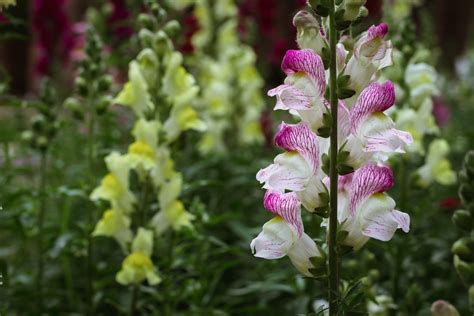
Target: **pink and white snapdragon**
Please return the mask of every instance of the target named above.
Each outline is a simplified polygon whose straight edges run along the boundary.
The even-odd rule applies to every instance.
[[[340,242],[357,251],[371,238],[383,241],[389,241],[400,227],[405,232],[409,232],[410,220],[409,215],[395,209],[395,201],[385,192],[394,185],[394,177],[386,162],[390,155],[404,152],[404,147],[413,141],[409,133],[396,129],[395,123],[384,112],[395,104],[395,86],[389,81],[382,83],[376,81],[377,71],[391,64],[392,43],[384,39],[389,27],[383,23],[372,27],[355,42],[353,53],[349,55],[342,43],[337,44],[337,67],[340,77],[344,76],[346,87],[353,92],[338,103],[338,147],[340,160],[338,199],[339,231],[345,231],[346,238]],[[257,173],[257,179],[267,191],[264,198],[264,207],[276,216],[264,225],[262,232],[250,243],[255,256],[267,259],[275,259],[287,256],[302,274],[309,276],[313,267],[312,258],[324,256],[319,246],[305,233],[301,213],[301,204],[310,212],[328,209],[329,179],[325,172],[324,162],[329,150],[327,117],[330,113],[329,103],[325,96],[327,77],[320,46],[327,41],[317,25],[311,33],[318,45],[311,45],[311,41],[300,33],[312,20],[307,18],[298,31],[301,50],[289,50],[282,61],[282,70],[287,75],[284,84],[269,91],[267,95],[276,97],[275,110],[287,110],[301,122],[294,124],[281,123],[274,143],[285,152],[276,156],[273,163]],[[298,13],[300,18],[307,15]],[[346,62],[348,54],[351,58]],[[322,226],[326,227],[324,219]]]

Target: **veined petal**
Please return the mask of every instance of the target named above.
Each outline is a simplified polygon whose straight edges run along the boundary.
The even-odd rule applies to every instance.
[[[409,145],[414,141],[410,133],[402,131],[393,128],[381,131],[374,135],[367,136],[367,140],[366,151],[373,152],[396,152],[403,153],[405,145]]]
[[[303,91],[292,85],[284,84],[268,91],[268,96],[276,96],[277,100],[274,110],[305,110],[311,108],[311,98],[314,96],[308,95]]]
[[[310,76],[314,83],[320,95],[324,94],[326,86],[324,66],[321,57],[314,52],[313,50],[309,49],[304,49],[302,50],[288,50],[283,59],[281,67],[284,72],[288,75],[294,74],[300,72],[305,73]]]
[[[323,206],[320,195],[318,194],[325,192],[325,188],[322,180],[323,174],[319,173],[313,176],[312,176],[308,183],[306,187],[303,191],[296,192],[298,198],[306,209],[310,212],[314,212],[316,208]]]
[[[294,192],[286,193],[281,193],[277,192],[267,191],[264,197],[264,207],[269,211],[276,215],[282,217],[286,222],[294,227],[297,232],[298,237],[302,237],[301,236],[304,230],[301,215],[301,204]]]
[[[306,159],[311,166],[314,173],[316,173],[320,165],[319,157],[318,142],[316,134],[314,134],[306,123],[302,122],[295,124],[288,124],[281,122],[280,129],[275,138],[275,144],[280,147],[288,151],[296,151]]]
[[[257,174],[257,180],[264,184],[263,188],[275,191],[282,192],[286,190],[296,191],[300,191],[304,190],[310,177],[312,176],[313,172],[310,166],[305,158],[296,152],[287,152],[277,156],[275,159],[273,164],[266,168],[261,170]]]
[[[355,216],[359,205],[372,195],[376,193],[383,192],[387,190],[393,186],[394,182],[393,174],[390,168],[385,166],[380,166],[369,164],[355,171],[352,182],[352,185],[350,195],[350,215]]]
[[[276,259],[281,258],[287,255],[289,250],[297,238],[296,233],[282,218],[277,216],[272,219],[263,225],[262,232],[254,239],[252,241],[250,246],[255,256],[260,258],[269,259]]]
[[[398,228],[402,228],[405,232],[409,232],[409,215],[398,211],[394,211],[395,201],[387,195],[379,193],[374,195],[360,206],[360,221],[363,235],[383,241],[387,241],[391,239]]]
[[[378,59],[383,58],[380,47],[384,45],[383,40],[385,36],[388,32],[388,25],[384,23],[379,24],[371,26],[365,34],[355,43],[354,48],[354,54],[357,58],[361,55],[368,57],[372,57]]]
[[[292,263],[298,271],[299,271],[304,275],[309,277],[313,275],[308,270],[315,267],[310,260],[311,257],[319,257],[321,254],[314,240],[309,237],[305,232],[294,244],[289,250],[288,255]]]
[[[362,91],[356,103],[350,112],[351,124],[351,128],[353,132],[357,132],[360,124],[365,119],[371,114],[377,112],[382,112],[391,107],[395,101],[395,91],[393,83],[391,81],[387,81],[383,84],[375,82],[370,85]]]

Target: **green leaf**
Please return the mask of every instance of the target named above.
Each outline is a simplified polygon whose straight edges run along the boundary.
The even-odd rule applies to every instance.
[[[354,90],[345,88],[338,88],[337,90],[337,94],[339,99],[346,99],[352,97],[356,92]]]

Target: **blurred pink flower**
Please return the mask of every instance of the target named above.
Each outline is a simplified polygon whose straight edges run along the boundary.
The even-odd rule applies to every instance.
[[[436,96],[432,98],[433,102],[433,114],[435,118],[437,125],[440,127],[447,125],[450,119],[451,115],[449,107],[445,104],[444,100],[440,96]]]

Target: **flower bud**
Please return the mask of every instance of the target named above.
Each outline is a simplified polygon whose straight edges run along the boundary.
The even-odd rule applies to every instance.
[[[168,50],[169,38],[164,31],[158,31],[154,36],[154,47],[157,53],[163,53],[167,48]]]
[[[345,9],[344,16],[344,20],[347,21],[353,21],[358,17],[360,12],[360,8],[365,5],[366,1],[367,0],[346,0],[344,4],[344,11]]]
[[[438,300],[432,304],[431,309],[432,316],[459,316],[459,314],[455,307],[453,306],[449,303],[443,300]]]
[[[470,284],[474,283],[474,265],[461,260],[459,256],[455,255],[454,258],[454,265],[460,277],[465,283]]]
[[[103,92],[107,91],[110,87],[112,83],[113,80],[111,76],[109,75],[105,75],[101,77],[100,77],[98,81],[98,85],[97,86],[98,92]]]
[[[459,195],[463,203],[463,204],[467,205],[468,204],[474,200],[474,189],[471,184],[465,183],[463,185],[462,183],[459,189]]]
[[[88,86],[86,80],[81,76],[80,76],[75,79],[75,84],[78,90],[79,95],[86,97],[88,93]]]
[[[168,21],[163,28],[163,30],[170,38],[175,37],[178,33],[180,29],[180,24],[175,20],[170,20],[172,21]]]
[[[96,107],[96,111],[98,115],[101,115],[105,113],[107,109],[112,103],[112,98],[109,96],[103,96],[99,101]]]
[[[46,136],[40,136],[36,139],[35,144],[37,148],[38,146],[38,149],[43,150],[47,149],[49,141],[48,140]]]
[[[463,260],[470,261],[472,258],[472,253],[473,247],[472,242],[469,238],[465,237],[467,238],[462,238],[456,241],[453,245],[451,249],[452,252]]]
[[[473,222],[472,217],[469,211],[463,210],[458,210],[456,211],[455,211],[452,217],[452,220],[455,225],[459,228],[467,231],[471,230],[473,226]]]
[[[153,34],[150,30],[146,29],[141,29],[139,32],[139,37],[141,42],[143,46],[148,47],[152,47],[154,39],[154,35]]]
[[[33,130],[37,132],[42,132],[40,131],[44,130],[46,122],[44,116],[42,115],[36,115],[32,118],[32,122],[31,120]]]
[[[34,133],[30,130],[26,130],[21,133],[21,138],[24,142],[28,142],[29,143],[33,140],[34,136]]]
[[[154,19],[149,14],[141,13],[140,13],[138,17],[138,20],[141,25],[145,28],[151,30],[155,29],[154,28]]]
[[[319,23],[315,17],[310,12],[302,10],[300,11],[294,16],[293,21],[294,26],[297,28],[297,43],[301,49],[309,48],[314,50],[317,54],[322,55],[322,50],[325,45],[325,43],[320,31],[320,27]]]

